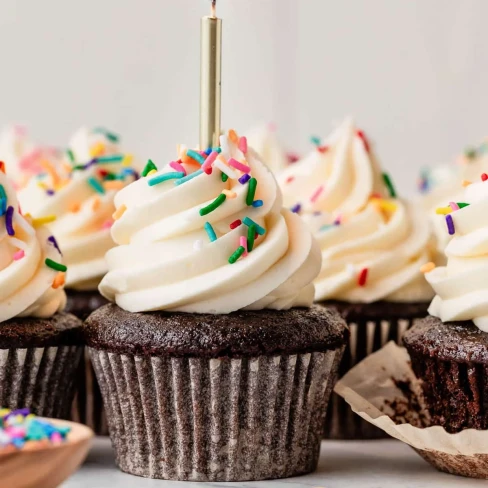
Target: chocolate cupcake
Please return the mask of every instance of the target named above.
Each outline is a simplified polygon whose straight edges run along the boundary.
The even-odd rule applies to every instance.
[[[107,303],[98,291],[98,285],[107,268],[104,258],[105,252],[114,246],[110,233],[115,208],[113,202],[115,192],[136,179],[137,173],[129,164],[132,156],[122,154],[118,144],[118,136],[103,129],[91,129],[81,128],[71,139],[68,150],[55,157],[43,159],[36,164],[42,169],[18,194],[23,209],[36,217],[57,217],[50,225],[50,229],[57,236],[69,269],[66,280],[66,287],[68,300],[66,310],[84,320],[95,309]],[[99,434],[108,434],[100,392],[88,356],[80,368],[77,384],[77,396],[73,412],[73,420],[86,423]]]
[[[205,153],[180,147],[179,159],[159,171],[151,162],[143,173],[146,177],[121,190],[115,198],[118,218],[111,231],[118,246],[107,253],[109,272],[99,285],[103,295],[117,304],[103,307],[88,317],[84,331],[108,413],[110,432],[118,466],[124,471],[144,477],[201,481],[238,481],[288,477],[314,471],[320,451],[321,429],[337,369],[348,334],[347,327],[339,315],[319,307],[310,308],[314,294],[313,279],[320,270],[320,251],[301,219],[282,208],[281,195],[272,174],[234,130],[220,139],[220,148]]]
[[[0,373],[0,405],[14,409],[28,407],[36,414],[50,417],[67,418],[73,398],[75,372],[83,350],[83,342],[81,334],[81,321],[74,316],[59,312],[65,307],[66,299],[63,287],[66,268],[56,240],[40,221],[21,215],[16,195],[10,182],[6,177],[4,165],[0,163],[0,243],[0,359],[2,366]]]
[[[471,184],[466,188],[461,202],[453,202],[437,211],[445,215],[446,231],[453,238],[446,247],[447,265],[442,267],[429,266],[426,278],[437,293],[429,309],[430,317],[418,322],[404,338],[405,345],[410,354],[414,371],[422,381],[427,406],[434,425],[440,425],[452,433],[471,428],[483,430],[488,429],[487,395],[486,386],[488,379],[488,301],[487,297],[488,227],[485,222],[488,209],[488,186],[486,175],[482,175],[482,182]]]
[[[279,175],[279,182],[284,194],[285,205],[302,216],[316,237],[322,250],[322,269],[316,280],[316,302],[337,309],[347,321],[351,331],[351,338],[340,368],[342,375],[369,354],[379,349],[390,340],[399,341],[405,330],[412,325],[413,319],[425,316],[432,294],[419,269],[430,260],[431,236],[428,220],[420,209],[399,199],[388,175],[382,172],[363,131],[357,130],[351,120],[346,120],[327,140],[319,144],[311,154]],[[342,399],[334,395],[330,406],[325,429],[326,437],[338,439],[359,439],[386,437],[384,433],[354,414]]]

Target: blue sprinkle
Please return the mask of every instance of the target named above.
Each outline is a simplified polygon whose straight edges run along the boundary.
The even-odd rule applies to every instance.
[[[209,222],[207,222],[204,224],[204,228],[207,233],[208,236],[210,241],[213,242],[217,240],[217,236],[212,226]]]
[[[245,184],[251,179],[251,176],[248,174],[244,174],[244,175],[240,177],[238,181],[242,184],[244,185]]]
[[[188,150],[186,154],[190,157],[196,161],[201,165],[205,162],[205,160],[201,154],[193,150]]]
[[[202,170],[199,170],[175,181],[175,185],[180,185],[204,173]]]
[[[148,181],[149,186],[154,186],[171,179],[180,179],[184,177],[184,173],[182,172],[169,172],[161,175],[156,176],[152,178]]]
[[[321,142],[321,140],[320,138],[316,136],[312,136],[310,139],[312,143],[313,144],[317,146],[320,146]]]
[[[242,221],[245,225],[249,227],[254,224],[256,227],[256,232],[260,235],[264,235],[266,232],[266,230],[258,224],[248,217],[244,217],[244,218]]]
[[[301,209],[301,204],[297,203],[297,204],[293,206],[290,210],[291,210],[291,212],[295,213],[299,213]]]
[[[252,206],[256,208],[264,206],[263,205],[263,200],[255,200],[252,204]]]

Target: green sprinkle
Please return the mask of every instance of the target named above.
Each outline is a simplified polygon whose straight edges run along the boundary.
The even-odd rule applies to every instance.
[[[175,185],[180,185],[202,174],[204,172],[201,170],[199,170],[197,171],[179,179],[175,181]]]
[[[396,198],[397,196],[396,192],[391,179],[389,175],[386,173],[384,173],[382,174],[384,182],[389,192],[391,198]]]
[[[48,258],[45,261],[46,266],[60,272],[66,272],[68,267],[60,263],[58,263]]]
[[[212,226],[209,222],[207,222],[204,224],[204,228],[208,236],[210,241],[213,242],[217,240],[217,236]]]
[[[94,178],[95,177],[89,177],[87,181],[92,188],[98,193],[101,194],[105,194],[105,190],[99,181]]]
[[[207,206],[199,210],[200,216],[202,216],[206,215],[212,212],[225,202],[226,198],[226,194],[220,194],[214,201]]]
[[[221,147],[215,147],[217,148],[212,148],[212,151],[214,151],[220,154],[222,150]]]
[[[96,159],[97,163],[109,163],[122,162],[124,158],[124,155],[112,155],[110,156],[105,156],[97,157]]]
[[[317,145],[315,146],[320,146],[321,142],[321,138],[316,136],[311,136],[310,140],[312,144]]]
[[[457,206],[458,205],[460,209],[466,207],[470,205],[469,203],[459,202],[457,202]]]
[[[253,204],[257,186],[257,182],[256,178],[251,178],[249,181],[248,186],[248,190],[246,198],[246,203],[249,207]]]
[[[200,154],[197,152],[193,150],[188,150],[186,154],[190,157],[196,161],[201,165],[205,162],[205,158]]]
[[[266,230],[251,219],[248,217],[243,217],[245,218],[241,221],[247,226],[250,227],[251,225],[255,225],[256,228],[256,232],[260,235],[264,235],[266,232]]]
[[[81,171],[86,169],[86,166],[82,164],[77,165],[73,166],[73,170],[81,170]]]
[[[75,157],[73,151],[71,149],[67,149],[67,153],[68,157],[73,164],[75,161]]]
[[[467,148],[465,151],[465,156],[469,159],[475,159],[477,155],[477,153],[476,148]]]
[[[185,176],[186,175],[182,172],[170,172],[151,178],[148,182],[149,186],[154,186],[166,181],[173,179],[179,179]]]
[[[157,166],[155,165],[151,159],[149,159],[144,168],[141,174],[142,177],[146,177],[149,172],[153,170],[158,170]]]
[[[245,248],[243,246],[239,246],[235,252],[229,257],[228,261],[230,264],[234,264],[243,254],[245,252]]]
[[[228,176],[227,174],[222,172],[221,175],[222,182],[226,182],[228,180]]]
[[[120,138],[119,136],[111,132],[106,129],[99,127],[100,128],[95,128],[93,132],[103,134],[110,142],[114,142],[115,143],[119,142]]]
[[[248,252],[252,251],[254,247],[255,237],[257,231],[256,224],[251,224],[248,229],[247,244]]]

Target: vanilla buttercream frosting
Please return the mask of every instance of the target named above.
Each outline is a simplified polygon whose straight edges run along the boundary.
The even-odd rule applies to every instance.
[[[19,199],[23,208],[37,218],[51,218],[50,229],[57,237],[69,268],[66,281],[67,288],[82,290],[96,290],[101,279],[108,269],[104,257],[105,253],[114,245],[109,229],[113,223],[114,199],[116,192],[136,179],[138,174],[130,165],[132,157],[121,153],[116,135],[102,129],[89,130],[83,127],[72,137],[68,151],[64,151],[63,158],[42,160],[42,173],[30,179],[28,183],[19,193]]]
[[[379,301],[409,302],[428,301],[432,298],[432,291],[425,281],[419,268],[430,260],[431,235],[427,218],[419,208],[399,198],[388,175],[381,172],[380,167],[363,132],[357,129],[349,118],[320,146],[303,159],[290,167],[279,176],[279,183],[283,191],[285,205],[301,215],[318,240],[322,253],[322,269],[316,280],[316,301],[333,300],[368,303]]]
[[[446,266],[438,267],[426,274],[427,281],[431,284],[436,294],[429,309],[430,314],[440,318],[443,322],[454,321],[472,320],[476,326],[485,332],[488,332],[488,283],[486,278],[488,271],[488,227],[486,219],[488,212],[488,181],[482,181],[471,184],[465,188],[461,201],[452,202],[446,209],[446,215],[443,216],[445,232],[452,237],[445,250],[447,261]]]
[[[6,178],[3,165],[0,169],[0,323],[15,317],[29,317],[46,318],[63,309],[66,303],[66,296],[63,289],[65,266],[56,239],[42,223],[22,215],[12,182]]]
[[[226,314],[237,310],[286,309],[296,306],[311,306],[314,295],[313,280],[320,270],[320,251],[313,237],[299,217],[282,208],[282,197],[272,173],[248,145],[245,137],[238,137],[234,130],[220,137],[220,147],[206,153],[179,148],[178,159],[158,170],[151,162],[143,172],[144,177],[120,191],[115,198],[116,218],[111,234],[118,245],[106,254],[109,271],[100,284],[100,293],[127,311],[136,312],[163,310],[196,313]]]

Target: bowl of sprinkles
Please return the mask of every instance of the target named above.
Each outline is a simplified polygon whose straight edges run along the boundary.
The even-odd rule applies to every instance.
[[[78,468],[87,455],[93,433],[88,427],[76,423],[38,417],[31,413],[28,408],[14,410],[6,409],[0,409],[0,486],[20,488],[56,488]]]

